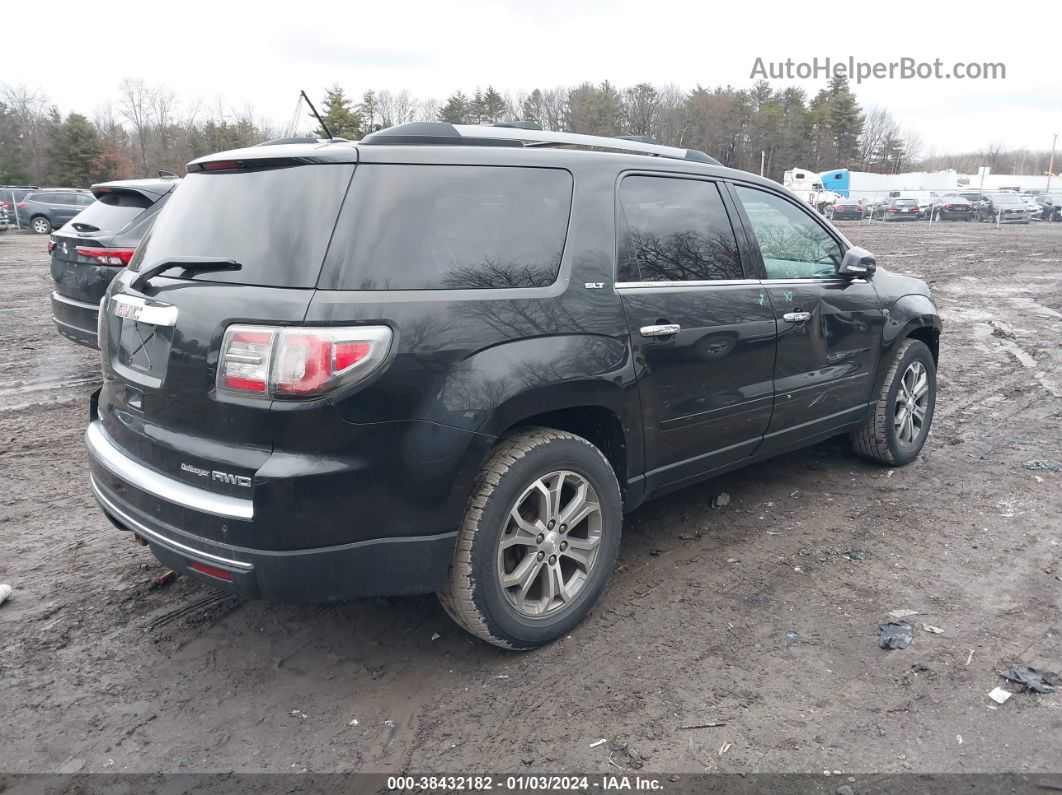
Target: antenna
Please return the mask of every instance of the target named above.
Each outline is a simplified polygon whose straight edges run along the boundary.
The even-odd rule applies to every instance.
[[[316,109],[304,90],[300,90],[301,97],[306,102],[314,116],[318,121],[321,127],[328,139],[335,138],[325,123],[323,119]]]

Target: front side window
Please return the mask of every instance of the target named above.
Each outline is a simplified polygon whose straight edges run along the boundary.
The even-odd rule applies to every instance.
[[[566,169],[453,165],[363,164],[357,168],[330,247],[319,285],[323,289],[380,290],[420,289],[437,290],[546,287],[554,283],[559,272],[571,208],[573,179]]]
[[[843,257],[839,244],[824,228],[800,208],[780,196],[758,189],[736,186],[736,191],[748,217],[761,251],[768,279],[834,278]]]
[[[733,229],[715,182],[652,176],[628,176],[620,185],[619,260],[619,281],[676,281],[743,280],[744,275]]]

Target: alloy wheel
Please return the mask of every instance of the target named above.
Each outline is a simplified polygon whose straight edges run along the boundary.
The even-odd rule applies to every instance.
[[[506,599],[519,615],[533,618],[553,615],[569,606],[585,586],[598,559],[602,532],[602,510],[596,491],[584,476],[565,470],[552,472],[537,479],[526,488],[509,512],[499,543],[496,560],[496,576]]]
[[[911,362],[901,378],[894,405],[894,426],[898,443],[902,447],[911,447],[919,437],[925,424],[930,395],[930,387],[928,374],[924,364],[917,360]]]

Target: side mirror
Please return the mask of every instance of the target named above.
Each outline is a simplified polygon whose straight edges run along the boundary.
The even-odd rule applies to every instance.
[[[870,276],[876,271],[876,260],[873,254],[865,249],[858,247],[851,247],[846,252],[842,260],[838,273],[843,276],[855,277]]]

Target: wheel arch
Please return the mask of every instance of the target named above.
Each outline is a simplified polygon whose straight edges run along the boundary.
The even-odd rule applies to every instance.
[[[497,408],[479,431],[499,440],[527,427],[543,427],[570,432],[586,439],[600,449],[614,470],[626,505],[640,501],[640,493],[632,492],[629,482],[633,475],[640,474],[642,462],[642,436],[637,409],[629,403],[637,400],[636,394],[610,382],[592,380],[576,383],[567,383],[520,393]]]

